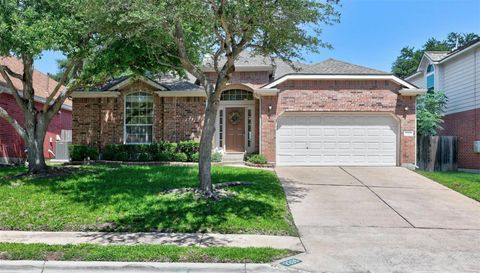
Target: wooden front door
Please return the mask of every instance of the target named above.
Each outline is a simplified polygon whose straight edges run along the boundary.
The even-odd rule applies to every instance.
[[[226,111],[226,151],[235,152],[245,152],[245,108],[236,108],[227,108]]]

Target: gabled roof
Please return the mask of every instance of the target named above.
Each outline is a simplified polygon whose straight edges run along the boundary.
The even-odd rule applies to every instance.
[[[347,62],[341,61],[334,59],[330,58],[323,61],[312,65],[306,66],[305,73],[321,74],[338,75],[388,75],[389,73],[382,71],[362,66],[353,64]]]
[[[35,96],[46,99],[53,91],[56,86],[57,86],[58,82],[51,78],[47,75],[35,69],[33,71],[33,87],[35,92]],[[23,73],[23,63],[18,59],[9,55],[8,57],[0,57],[0,64],[5,65],[15,72],[21,74]],[[16,89],[20,91],[23,89],[23,85],[21,81],[15,78],[11,77],[13,83]],[[8,88],[5,80],[0,74],[0,85],[6,88]],[[71,100],[68,99],[67,98],[63,104],[70,107],[72,105]],[[65,88],[63,85],[62,87],[63,91]]]
[[[421,68],[428,60],[434,64],[438,64],[443,62],[455,56],[464,52],[469,49],[480,46],[480,38],[477,38],[466,44],[454,50],[450,51],[427,51],[424,53],[416,70],[416,72],[404,78],[406,79],[410,79],[415,76],[422,71]]]
[[[448,55],[449,55],[449,51],[426,51],[424,54],[431,60],[434,62],[440,61],[441,60]]]
[[[184,90],[182,91],[195,90],[202,88],[201,87],[193,83],[175,76],[167,74],[161,74],[150,77],[140,76],[129,75],[131,76],[124,76],[116,78],[113,78],[99,85],[87,88],[82,88],[77,91],[87,91],[100,92],[117,91],[123,87],[129,84],[135,80],[140,80],[153,87],[161,91],[175,91]]]

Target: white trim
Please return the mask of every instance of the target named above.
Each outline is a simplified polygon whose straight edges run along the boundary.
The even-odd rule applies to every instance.
[[[413,78],[420,75],[423,75],[423,71],[416,71],[415,73],[408,76],[404,78],[404,80],[409,81]]]
[[[262,96],[273,96],[277,94],[280,90],[276,88],[259,88],[261,89],[257,89],[254,91],[254,95],[258,98]]]
[[[40,96],[34,95],[34,101],[40,103],[45,104],[46,100],[46,98]],[[13,96],[12,92],[8,88],[1,86],[0,87],[0,94],[3,93],[5,93]],[[66,104],[62,104],[61,109],[69,111],[72,111],[72,106]],[[19,93],[20,97],[24,97],[22,93]],[[51,101],[51,105],[52,104],[55,102]]]
[[[393,75],[305,75],[294,74],[290,75],[286,75],[262,87],[261,89],[269,89],[288,80],[335,80],[333,79],[342,80],[390,80],[406,87],[410,89],[416,89],[416,87],[408,82],[397,77]]]
[[[169,91],[157,91],[155,92],[158,96],[163,97],[206,97],[206,94],[204,90],[202,89],[195,89],[193,90],[189,90]]]
[[[402,89],[398,91],[401,96],[417,96],[422,95],[426,93],[427,93],[427,89]]]
[[[220,114],[219,115],[220,110],[223,110],[223,139],[222,147],[219,146],[220,141],[219,134],[219,130],[215,130],[215,134],[214,138],[215,142],[214,147],[226,151],[226,108],[244,108],[244,112],[245,146],[245,152],[249,153],[255,151],[255,143],[256,139],[255,132],[255,127],[257,123],[255,119],[255,100],[244,100],[242,101],[220,101],[219,107],[217,111],[217,116],[215,121],[215,125],[219,124]],[[249,108],[252,112],[252,140],[251,145],[252,146],[248,147],[248,112]]]
[[[480,41],[477,42],[469,46],[468,47],[461,50],[453,53],[444,58],[437,62],[438,63],[442,63],[449,60],[454,57],[464,53],[468,51],[473,48],[480,46]]]
[[[108,98],[112,97],[115,98],[120,96],[120,92],[116,91],[95,91],[97,92],[89,91],[76,91],[71,94],[72,99],[73,98]]]
[[[135,91],[124,94],[123,98],[123,108],[124,106],[123,113],[123,144],[128,145],[152,144],[154,142],[155,136],[155,121],[156,117],[155,112],[156,114],[154,94],[151,93],[147,91],[138,90],[140,91]],[[133,94],[137,94],[138,93],[142,93],[147,94],[152,96],[152,112],[153,110],[152,125],[151,123],[152,129],[151,138],[150,142],[139,143],[135,142],[127,143],[126,140],[126,125],[127,127],[126,120],[126,101],[127,103],[126,97]],[[135,124],[138,126],[151,126],[148,124]]]
[[[167,90],[167,88],[143,76],[140,76],[136,77],[130,77],[124,80],[109,88],[108,90],[115,90],[120,89],[132,83],[137,80],[140,80],[149,85],[157,89],[162,90]]]

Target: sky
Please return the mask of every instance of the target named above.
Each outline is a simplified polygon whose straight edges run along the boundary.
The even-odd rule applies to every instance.
[[[449,32],[472,32],[480,34],[480,0],[342,0],[339,9],[341,13],[341,22],[332,26],[325,26],[321,38],[324,42],[332,43],[333,49],[322,49],[319,54],[304,53],[305,62],[310,63],[318,62],[328,58],[332,58],[389,72],[393,62],[399,54],[400,50],[405,46],[421,47],[428,38],[434,37],[440,40],[445,39]],[[36,61],[35,67],[45,73],[54,73],[58,70],[56,60],[64,57],[56,52],[44,52],[42,58]]]

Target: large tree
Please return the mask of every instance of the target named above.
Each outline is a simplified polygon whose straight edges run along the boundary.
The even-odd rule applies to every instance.
[[[123,36],[103,28],[101,24],[105,19],[105,14],[97,13],[87,1],[77,0],[4,0],[0,5],[0,57],[5,56],[17,57],[23,63],[23,68],[20,73],[7,65],[0,63],[0,73],[24,115],[24,121],[17,120],[4,109],[0,107],[0,118],[7,120],[24,140],[28,152],[27,156],[30,173],[44,172],[48,170],[44,157],[43,145],[46,131],[50,122],[69,96],[79,87],[97,83],[111,76],[127,72],[141,73],[146,70],[157,71],[166,71],[159,63],[169,63],[174,64],[179,61],[170,58],[168,52],[163,52],[162,40],[156,42],[161,48],[156,51],[155,62],[150,59],[148,52],[141,50],[143,41],[136,38],[135,35]],[[61,62],[61,73],[57,76],[58,83],[48,97],[42,107],[36,107],[33,72],[34,61],[46,50],[60,51],[68,58]],[[14,84],[13,79],[21,81],[22,86],[19,91]],[[125,0],[118,4],[125,5],[130,1]]]
[[[320,48],[329,46],[320,39],[321,27],[339,21],[339,13],[335,10],[338,0],[317,1],[313,0],[168,0],[164,1],[146,0],[135,0],[127,2],[120,0],[104,0],[101,7],[97,6],[93,9],[105,15],[102,25],[108,29],[114,29],[117,34],[127,37],[135,36],[144,40],[142,47],[151,56],[157,56],[159,63],[177,70],[184,70],[196,77],[206,91],[206,107],[200,143],[199,176],[201,192],[207,197],[214,196],[211,178],[211,160],[212,142],[215,130],[215,121],[220,101],[220,96],[235,72],[235,61],[242,52],[247,51],[251,54],[279,58],[287,62],[301,58],[301,54],[306,51],[317,52]],[[174,63],[161,59],[158,49],[173,45],[177,51],[170,56],[179,62]],[[216,72],[215,79],[209,79],[202,69],[202,59],[208,56],[211,60],[211,64]],[[163,43],[158,41],[169,41]]]
[[[407,46],[401,49],[400,54],[395,61],[392,66],[392,73],[401,78],[404,78],[414,73],[418,66],[425,51],[450,51],[457,47],[460,47],[480,37],[474,33],[462,33],[450,32],[445,40],[437,40],[436,38],[432,38],[428,39],[420,49],[416,49],[412,47]]]
[[[17,120],[4,109],[0,107],[0,117],[8,121],[23,139],[28,151],[29,172],[34,173],[43,172],[47,170],[43,154],[43,146],[46,130],[50,122],[66,100],[73,89],[79,85],[78,81],[71,81],[65,90],[63,85],[71,75],[77,75],[82,66],[82,59],[88,49],[92,36],[82,19],[82,15],[79,11],[79,2],[72,0],[5,0],[1,3],[0,16],[0,58],[7,56],[12,56],[20,59],[23,65],[22,71],[16,71],[12,68],[0,63],[0,73],[10,91],[24,115],[24,121]],[[37,107],[35,101],[35,93],[33,81],[33,68],[35,59],[39,57],[44,50],[58,50],[71,57],[65,67],[64,76],[59,79],[58,83],[48,97],[42,107]],[[17,89],[13,82],[13,78],[23,83],[21,88]]]

